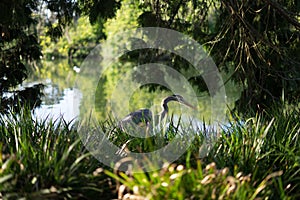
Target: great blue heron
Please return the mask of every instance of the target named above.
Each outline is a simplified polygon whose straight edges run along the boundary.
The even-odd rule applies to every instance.
[[[148,109],[142,109],[132,112],[125,117],[119,123],[120,128],[124,130],[124,126],[128,125],[129,124],[132,126],[136,126],[142,124],[147,125],[145,126],[149,127],[149,125],[153,124],[157,125],[159,123],[164,119],[167,114],[169,110],[168,106],[168,102],[173,101],[175,101],[185,105],[191,108],[195,109],[196,108],[189,103],[180,95],[172,95],[163,99],[161,103],[162,110],[159,115],[154,116],[154,123],[153,122],[152,116],[152,112]]]

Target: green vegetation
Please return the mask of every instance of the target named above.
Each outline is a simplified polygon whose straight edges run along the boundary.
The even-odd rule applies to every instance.
[[[199,158],[199,148],[203,138],[200,133],[194,132],[196,137],[188,151],[174,163],[152,172],[140,173],[120,172],[104,166],[87,151],[81,142],[75,128],[63,120],[51,121],[38,121],[32,118],[29,112],[25,111],[18,115],[12,113],[0,119],[1,148],[0,167],[0,193],[3,199],[15,199],[19,198],[34,199],[76,199],[80,198],[93,199],[97,198],[106,199],[129,197],[136,199],[264,199],[296,199],[300,197],[300,156],[300,118],[299,107],[286,106],[281,109],[278,105],[271,112],[258,115],[248,119],[239,118],[232,120],[231,125],[219,133],[219,136],[206,157]],[[112,126],[111,122],[106,122],[101,125],[106,128],[108,136],[116,145],[121,146],[128,141],[128,135],[120,131],[111,132]],[[130,144],[131,151],[149,151],[149,143],[142,143],[137,140]],[[171,134],[176,135],[174,128]],[[155,168],[155,163],[150,164]]]
[[[213,59],[220,71],[231,72],[229,79],[243,86],[240,100],[236,104],[237,111],[246,112],[249,108],[262,110],[268,107],[285,95],[288,102],[296,102],[299,97],[299,57],[300,45],[299,0],[276,1],[272,0],[241,2],[237,0],[229,2],[225,0],[209,0],[193,1],[189,0],[161,1],[143,1],[125,0],[117,1],[113,0],[108,2],[92,0],[85,1],[81,0],[75,1],[63,0],[59,1],[33,0],[10,2],[6,0],[0,3],[5,12],[1,12],[0,23],[0,30],[1,34],[0,43],[1,52],[0,57],[0,86],[1,108],[7,102],[4,93],[21,83],[28,77],[28,71],[24,65],[28,64],[37,68],[40,58],[67,57],[72,61],[73,58],[84,58],[95,45],[118,32],[130,28],[155,26],[175,30],[185,34],[201,44]],[[161,57],[168,57],[167,64],[181,73],[193,67],[183,59],[177,56],[153,50],[147,50],[142,52],[147,55],[143,58],[132,55],[127,55],[132,58],[120,62],[114,69],[114,74],[120,74],[124,71],[123,66],[132,67],[138,64],[148,63]],[[200,75],[188,80],[198,91],[207,91],[206,85]],[[105,87],[111,87],[111,80],[119,77],[107,77],[108,82]],[[150,91],[162,89],[156,86],[150,86]],[[175,48],[183,48],[179,46]]]
[[[0,58],[0,112],[5,114],[12,103],[18,98],[19,92],[16,87],[29,77],[30,69],[37,69],[41,66],[40,59],[43,58],[69,57],[72,63],[72,57],[77,57],[81,58],[87,55],[89,51],[101,38],[105,38],[103,31],[103,23],[109,18],[114,17],[114,14],[120,6],[118,2],[112,1],[108,4],[104,4],[100,1],[49,1],[45,0],[37,1],[33,0],[19,1],[9,1],[5,0],[0,2],[1,11],[0,16],[0,47],[1,51]],[[85,13],[85,16],[89,16],[89,20],[85,17],[79,18],[80,13]],[[32,97],[31,101],[40,101],[38,97]],[[13,93],[12,97],[7,97],[7,93]],[[57,49],[55,42],[58,42],[60,46]],[[59,41],[57,40],[64,35],[64,39]],[[93,22],[93,27],[87,22]],[[79,27],[71,26],[72,23]],[[104,13],[98,13],[101,9]],[[81,31],[76,31],[78,27]]]
[[[0,199],[177,199],[300,199],[300,193],[300,77],[300,5],[299,0],[255,0],[251,1],[227,0],[157,0],[153,1],[119,0],[62,0],[58,1],[40,0],[28,0],[16,1],[2,0],[0,16]],[[80,68],[80,59],[85,58],[94,46],[115,36],[118,32],[132,28],[149,26],[166,28],[178,31],[200,43],[213,59],[223,75],[228,96],[228,106],[233,110],[224,129],[212,132],[217,136],[207,155],[203,156],[201,146],[207,133],[190,129],[188,133],[196,136],[185,153],[173,163],[166,163],[162,169],[144,172],[136,162],[134,167],[142,173],[134,173],[129,169],[125,172],[119,171],[117,166],[113,169],[104,165],[92,156],[80,139],[77,128],[82,126],[81,122],[67,122],[63,119],[33,119],[30,109],[41,103],[41,85],[19,91],[17,87],[31,75],[43,79],[50,78],[55,84],[59,82],[58,93],[72,85],[76,78],[72,67]],[[119,100],[114,105],[107,103],[118,82],[127,72],[143,64],[153,62],[166,64],[184,75],[193,72],[193,66],[184,59],[165,51],[151,48],[125,53],[113,63],[97,83],[91,78],[99,64],[88,63],[87,72],[80,81],[83,97],[93,86],[97,87],[95,99],[83,99],[80,105],[81,115],[90,115],[85,107],[96,104],[95,115],[109,140],[119,147],[135,152],[150,152],[178,137],[183,137],[175,127],[168,127],[166,131],[159,133],[159,140],[134,138],[115,127],[115,120],[108,120],[107,113],[117,110],[125,114],[123,97],[127,94],[120,92],[114,96]],[[133,110],[143,107],[157,106],[150,102],[160,103],[155,99],[160,99],[170,92],[163,87],[149,84],[132,94],[128,107]],[[188,80],[199,97],[208,90],[201,74],[196,74]],[[206,95],[201,101],[197,118],[206,120],[210,114],[206,109],[210,104],[211,96]],[[175,45],[174,49],[182,50],[184,45]],[[118,50],[116,45],[108,44],[112,50]],[[149,167],[157,168],[157,163],[149,163]],[[65,58],[63,63],[54,59]],[[54,100],[50,98],[47,103],[52,104]],[[55,60],[51,64],[47,59]],[[142,75],[140,79],[148,78]],[[148,42],[141,39],[141,43]]]
[[[100,165],[81,144],[75,129],[70,124],[61,119],[54,121],[46,121],[39,122],[33,119],[30,112],[25,110],[19,115],[11,114],[0,119],[1,144],[0,171],[0,191],[2,199],[17,199],[21,198],[32,199],[59,199],[66,198],[71,199],[86,198],[91,199],[100,194],[105,197],[109,198],[112,194],[109,183],[110,179],[100,171]]]
[[[98,31],[99,29],[98,25],[93,25],[89,24],[89,21],[87,17],[80,17],[75,21],[73,26],[68,27],[64,32],[64,37],[59,38],[55,43],[52,41],[50,36],[44,35],[40,35],[41,45],[43,50],[43,54],[47,59],[58,58],[68,58],[70,59],[75,58],[79,58],[83,59],[88,55],[92,48],[96,46],[102,36]]]

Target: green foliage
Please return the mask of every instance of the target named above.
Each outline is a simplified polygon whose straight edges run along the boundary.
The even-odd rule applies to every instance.
[[[249,108],[262,110],[281,98],[282,94],[286,95],[288,101],[296,101],[299,97],[299,30],[299,4],[297,0],[279,1],[268,0],[264,1],[241,2],[236,0],[231,2],[220,0],[189,1],[185,0],[167,1],[134,1],[130,0],[114,1],[91,0],[87,1],[17,1],[9,2],[5,0],[1,2],[0,27],[1,36],[0,41],[1,54],[0,71],[0,94],[21,83],[27,78],[26,62],[36,66],[36,62],[42,56],[40,42],[46,58],[56,57],[85,57],[94,46],[102,39],[109,38],[121,30],[139,26],[156,26],[174,29],[190,36],[203,45],[213,58],[220,70],[230,71],[234,72],[230,78],[243,86],[242,98],[236,104],[241,112],[248,111]],[[120,68],[128,62],[132,65],[146,63],[154,59],[167,58],[167,64],[184,74],[192,68],[185,60],[174,55],[154,50],[148,50],[135,55],[130,55],[113,68],[114,74],[118,74]],[[188,80],[200,91],[206,91],[207,87],[202,78],[198,76]],[[140,54],[146,54],[144,58],[135,56]],[[109,86],[111,77],[106,77]],[[155,86],[149,89],[156,90]],[[87,23],[88,19],[93,25]],[[117,75],[112,79],[118,79]]]
[[[247,199],[268,198],[272,192],[270,185],[271,185],[274,178],[281,176],[282,172],[276,172],[272,173],[258,181],[254,181],[250,174],[244,174],[241,172],[230,173],[228,168],[217,169],[216,164],[211,163],[202,168],[202,163],[198,160],[196,168],[192,168],[174,164],[164,168],[159,171],[147,174],[145,173],[139,173],[135,174],[131,177],[121,172],[118,176],[108,171],[105,172],[119,181],[122,185],[119,186],[119,198],[148,199],[228,199]],[[127,192],[129,188],[133,192]]]
[[[299,121],[299,107],[293,107],[293,109],[282,109],[278,105],[269,113],[244,120],[235,116],[231,120],[231,124],[221,132],[212,147],[207,157],[199,158],[200,146],[203,140],[197,136],[190,147],[186,154],[181,157],[175,164],[167,165],[162,170],[144,173],[141,168],[141,173],[120,172],[116,173],[105,171],[108,175],[119,181],[118,188],[119,198],[125,197],[155,199],[267,199],[296,199],[300,196],[299,191],[300,186],[299,182],[300,168],[299,151],[300,147],[299,136],[300,125]],[[148,163],[155,169],[155,163]]]
[[[81,0],[77,2],[79,2],[79,6],[83,12],[83,13],[89,17],[91,23],[94,24],[104,19],[105,20],[109,18],[113,18],[114,17],[116,12],[121,6],[121,1],[111,0],[112,1],[96,0],[87,0],[89,1],[83,0]]]
[[[24,106],[25,107],[31,109],[33,109],[40,106],[42,102],[41,99],[43,97],[43,93],[41,92],[44,88],[45,85],[41,84],[36,84],[30,87],[25,87],[24,89],[12,92],[15,93],[9,97],[3,97],[1,100],[0,114],[6,114],[13,110],[15,112],[20,112]]]
[[[276,1],[271,0],[246,2],[221,0],[217,1],[210,0],[198,1],[143,1],[139,8],[144,11],[139,17],[139,24],[142,26],[156,26],[170,28],[186,34],[192,37],[201,44],[203,44],[213,58],[220,70],[233,71],[231,79],[242,85],[244,90],[240,99],[236,104],[239,111],[243,113],[247,112],[249,108],[261,110],[273,104],[274,102],[279,100],[282,94],[288,96],[287,100],[291,102],[296,101],[299,97],[299,78],[300,74],[299,69],[300,61],[298,56],[300,47],[299,3],[295,0],[283,1]],[[190,67],[187,63],[173,55],[169,56],[172,61],[171,65],[177,70],[181,71]],[[207,89],[200,77],[190,81],[202,90]],[[154,53],[152,58],[158,55]]]
[[[52,21],[49,19],[46,25],[48,28],[46,32],[52,36],[53,38],[62,34],[63,27],[71,22],[73,18],[73,14],[76,9],[76,5],[68,1],[44,1],[45,4],[42,7],[43,2],[40,2],[28,0],[29,1],[1,1],[1,6],[2,10],[0,20],[0,29],[1,33],[0,46],[1,50],[0,65],[0,95],[2,98],[2,93],[10,88],[19,84],[27,78],[25,64],[28,62],[33,65],[33,61],[38,61],[42,55],[40,45],[38,39],[38,29],[40,26],[39,16],[36,14],[39,10],[40,6],[43,8],[47,8],[49,13],[52,12],[52,17],[55,16],[58,21],[53,25]]]
[[[8,90],[11,87],[15,86],[23,81],[27,77],[26,70],[24,63],[27,61],[38,60],[41,55],[36,34],[34,34],[32,26],[36,24],[36,20],[32,17],[33,8],[34,9],[38,6],[34,1],[24,2],[15,1],[11,3],[10,1],[1,1],[0,5],[2,10],[0,15],[0,47],[1,51],[0,58],[0,97],[2,97],[3,92]]]
[[[0,58],[0,110],[7,106],[7,102],[3,97],[4,93],[21,83],[27,78],[28,72],[25,65],[30,64],[33,69],[38,67],[37,61],[42,57],[42,46],[46,57],[53,57],[67,56],[72,59],[74,57],[85,57],[98,41],[100,39],[105,37],[103,30],[103,24],[108,18],[113,17],[116,10],[119,6],[119,2],[90,1],[91,2],[82,1],[81,2],[64,0],[58,1],[35,1],[31,0],[10,2],[5,0],[0,2],[1,9],[0,18],[0,47],[1,51]],[[79,13],[90,13],[90,20],[98,23],[92,28],[87,22],[87,18],[79,18]],[[72,21],[77,25],[80,31],[73,27],[71,31],[71,36],[67,35]],[[59,37],[66,35],[66,40],[61,40],[57,48],[53,41],[57,41]]]
[[[62,57],[71,59],[76,58],[85,58],[90,52],[97,44],[99,40],[105,37],[103,32],[101,32],[99,26],[101,26],[100,23],[93,25],[90,24],[88,18],[83,16],[78,18],[73,25],[70,25],[64,29],[64,37],[59,38],[56,42],[51,41],[51,37],[44,35],[40,36],[41,41],[41,45],[43,48],[43,53],[47,59],[51,59],[52,57],[57,58],[62,58]]]
[[[32,119],[30,111],[25,110],[19,116],[14,113],[5,117],[1,115],[0,122],[0,183],[0,191],[3,199],[15,199],[19,198],[34,199],[72,199],[85,198],[89,199],[100,195],[104,198],[110,199],[112,194],[108,184],[109,179],[103,174],[103,169],[97,160],[93,158],[81,143],[76,131],[73,126],[62,119],[51,121],[44,120],[39,122]]]
[[[190,146],[187,152],[183,155],[173,164],[166,163],[162,169],[145,173],[142,168],[140,173],[131,173],[130,169],[125,173],[102,166],[85,148],[80,141],[75,128],[76,124],[68,123],[61,119],[54,121],[41,121],[33,120],[29,111],[23,110],[20,115],[13,114],[0,117],[0,147],[1,151],[0,162],[0,190],[2,197],[7,199],[26,198],[30,199],[37,198],[55,199],[90,198],[100,197],[107,199],[115,198],[114,187],[117,187],[119,198],[123,197],[157,199],[275,199],[299,199],[300,151],[300,140],[299,106],[288,104],[274,107],[272,111],[246,119],[231,115],[231,124],[217,134],[209,152],[205,157],[199,157],[200,147],[205,137],[201,132],[194,130],[189,130],[188,134],[195,134],[195,139]],[[114,126],[114,120],[98,123],[107,135],[108,139],[116,145],[123,148],[124,152],[128,150],[135,152],[150,152],[167,143],[157,143],[158,140],[134,138]],[[166,129],[159,141],[169,142],[176,137],[185,137],[173,123],[173,128]],[[156,163],[145,160],[139,160],[148,164],[149,168],[157,169]],[[110,177],[117,183],[112,189]],[[135,162],[134,169],[139,169],[139,165]]]
[[[24,91],[9,91],[13,94],[11,98],[4,96],[4,93],[7,92],[21,83],[27,78],[28,74],[27,68],[24,66],[28,64],[36,66],[36,61],[38,61],[42,55],[37,32],[38,18],[36,14],[39,8],[41,2],[27,0],[29,1],[1,1],[0,5],[4,12],[1,12],[0,23],[0,47],[1,51],[0,58],[0,111],[5,111],[7,107],[16,107],[12,104],[22,105],[22,102],[16,102],[17,98],[21,99],[21,97],[18,95]],[[70,15],[72,16],[72,7],[64,1],[56,2],[46,2],[48,7],[52,11],[56,10],[58,18],[58,26],[62,26],[70,22]],[[36,92],[37,95],[29,99],[24,98],[23,100],[33,101],[39,97],[40,92]],[[53,26],[48,24],[50,28]]]
[[[216,25],[216,33],[218,33],[212,47],[212,51],[216,62],[221,64],[233,61],[235,64],[235,72],[233,79],[243,83],[245,89],[237,105],[240,111],[244,111],[250,107],[254,109],[261,109],[270,105],[275,101],[279,100],[282,94],[289,96],[289,101],[293,101],[299,97],[299,78],[300,74],[298,65],[300,64],[299,56],[295,56],[300,51],[300,31],[299,33],[300,26],[298,18],[300,10],[297,1],[275,1],[269,0],[265,2],[261,1],[241,2],[237,1],[231,2],[223,1],[219,10]]]
[[[43,1],[40,3],[45,3],[45,6],[48,12],[50,11],[51,15],[51,19],[44,19],[45,21],[45,25],[47,28],[46,34],[50,36],[51,36],[52,40],[55,40],[63,35],[63,31],[66,26],[72,23],[74,15],[78,15],[79,11],[78,4],[75,2],[62,0],[60,1]]]

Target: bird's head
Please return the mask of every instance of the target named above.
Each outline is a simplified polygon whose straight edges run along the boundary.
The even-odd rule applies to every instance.
[[[171,96],[172,98],[172,100],[176,101],[189,107],[193,109],[196,109],[196,107],[192,105],[184,99],[181,95],[175,94]]]

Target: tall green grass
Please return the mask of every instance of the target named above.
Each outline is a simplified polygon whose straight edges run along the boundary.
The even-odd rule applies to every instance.
[[[56,121],[46,120],[39,121],[32,119],[30,112],[25,110],[19,114],[10,113],[12,114],[0,117],[0,193],[3,199],[18,199],[22,198],[29,199],[77,199],[81,198],[90,199],[99,196],[108,199],[113,195],[110,187],[111,179],[104,174],[102,167],[98,160],[94,159],[81,143],[76,131],[70,124],[61,119],[57,119]]]
[[[167,163],[159,170],[139,173],[123,172],[113,169],[104,166],[87,151],[79,139],[74,123],[66,122],[62,119],[51,121],[51,119],[38,121],[32,118],[30,113],[25,110],[20,114],[12,114],[0,117],[0,194],[3,199],[108,199],[116,198],[147,199],[300,199],[300,115],[298,107],[289,106],[282,107],[277,106],[267,112],[245,119],[234,115],[230,116],[230,125],[225,129],[215,133],[215,142],[211,144],[210,150],[204,158],[200,156],[201,145],[208,133],[202,133],[197,130],[187,130],[188,134],[194,134],[195,138],[185,153],[173,163]],[[146,139],[132,137],[114,126],[115,122],[110,120],[98,124],[112,143],[120,147],[124,146],[132,152],[150,152],[160,147],[156,145],[165,145],[176,137],[184,137],[185,132],[178,129],[176,124],[166,130],[160,135]],[[150,168],[156,169],[156,163],[149,163]]]
[[[202,158],[199,157],[199,148],[202,142],[201,138],[197,137],[187,152],[175,163],[158,171],[146,173],[139,173],[130,175],[120,172],[119,174],[106,171],[107,174],[118,181],[119,198],[148,199],[300,199],[300,140],[299,136],[300,132],[300,114],[298,108],[288,109],[277,107],[270,111],[247,119],[242,119],[237,116],[231,116],[231,124],[219,134],[219,136],[206,157]]]

